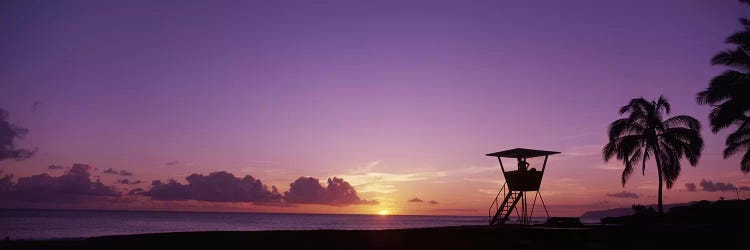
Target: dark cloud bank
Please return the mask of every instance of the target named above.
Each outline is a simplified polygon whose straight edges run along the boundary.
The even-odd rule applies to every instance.
[[[380,204],[374,200],[370,201],[359,198],[354,188],[347,182],[340,178],[328,178],[326,187],[323,187],[318,179],[311,177],[300,177],[294,182],[290,184],[290,190],[281,195],[275,186],[268,187],[259,180],[249,175],[242,178],[236,177],[232,174],[223,171],[212,173],[208,175],[193,174],[187,177],[187,184],[183,184],[173,180],[164,182],[157,180],[153,181],[150,190],[132,189],[131,194],[147,196],[154,200],[167,200],[171,201],[188,200],[193,200],[215,202],[243,202],[266,203],[312,204],[335,205],[350,205],[363,204],[367,205]]]
[[[423,200],[417,197],[414,198],[407,201],[410,203],[425,203]],[[434,200],[429,200],[431,201],[427,201],[426,204],[432,205],[436,205],[440,203]]]
[[[12,182],[12,175],[6,175],[0,179],[0,200],[13,201],[38,202],[74,202],[83,201],[99,197],[117,197],[121,195],[115,188],[105,185],[98,181],[91,181],[90,166],[83,164],[75,164],[61,176],[51,176],[47,174],[42,174],[19,178],[16,183]]]
[[[375,205],[380,203],[376,200],[368,201],[359,198],[354,188],[347,182],[340,178],[333,177],[327,180],[327,186],[324,188],[320,183],[318,179],[311,177],[300,177],[290,185],[290,190],[284,193],[284,199],[287,203],[308,204],[348,205],[358,204]]]
[[[608,193],[605,195],[609,197],[620,198],[631,198],[636,199],[640,197],[638,194],[630,192],[624,191],[620,191],[622,192],[614,193]]]
[[[359,198],[354,188],[347,182],[340,178],[329,178],[325,187],[316,178],[308,177],[301,177],[289,185],[291,189],[282,195],[275,186],[268,187],[258,179],[248,175],[241,178],[224,171],[210,173],[209,175],[195,174],[186,177],[186,184],[171,180],[166,181],[154,180],[148,189],[134,188],[127,194],[149,197],[153,200],[164,201],[184,201],[191,200],[211,202],[250,202],[258,204],[276,204],[281,203],[300,204],[347,205],[363,204],[367,205],[380,204],[374,200],[370,201]],[[84,164],[75,164],[61,176],[51,176],[47,174],[43,174],[20,178],[14,184],[12,175],[6,175],[0,179],[0,201],[49,202],[70,202],[89,201],[93,199],[105,197],[119,197],[123,195],[113,186],[108,186],[97,180],[91,181],[93,168]],[[104,173],[126,176],[131,176],[132,172],[108,168]],[[139,180],[119,179],[115,183],[126,185],[137,185],[143,183]],[[55,170],[67,168],[62,166],[52,165],[47,169]]]
[[[282,199],[275,187],[269,188],[260,181],[249,175],[243,178],[239,178],[224,171],[212,173],[208,175],[194,174],[187,177],[187,184],[181,184],[174,180],[164,182],[157,180],[153,181],[150,190],[139,193],[141,195],[150,197],[155,200],[191,200],[215,202],[278,202]]]
[[[64,169],[65,167],[61,165],[49,165],[48,168],[50,170],[55,170]]]
[[[109,168],[105,170],[104,169],[103,173],[108,174],[118,175],[125,176],[132,176],[133,174],[132,172],[124,170],[116,170],[112,168]]]
[[[138,180],[132,181],[128,179],[120,179],[116,182],[120,184],[131,185],[137,185],[142,183],[142,181]]]
[[[702,191],[709,192],[713,192],[734,191],[738,190],[743,191],[750,191],[750,187],[742,186],[738,187],[733,184],[729,183],[717,182],[713,182],[709,180],[702,179],[699,184]],[[698,191],[696,183],[686,183],[685,186],[688,192],[696,192]]]
[[[694,183],[687,183],[685,184],[687,191],[692,192],[696,192],[697,190],[696,184]]]

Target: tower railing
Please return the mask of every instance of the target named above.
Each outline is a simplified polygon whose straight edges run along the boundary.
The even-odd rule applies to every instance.
[[[494,213],[493,212],[497,211],[500,207],[501,203],[498,199],[502,193],[502,197],[506,197],[507,193],[506,187],[507,182],[504,182],[501,187],[500,190],[494,199],[494,200],[488,209],[488,218],[489,224],[492,224]]]

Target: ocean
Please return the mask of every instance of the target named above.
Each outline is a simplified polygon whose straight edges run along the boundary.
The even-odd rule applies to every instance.
[[[249,231],[272,230],[310,230],[327,229],[350,230],[375,230],[409,228],[419,228],[466,225],[486,225],[488,217],[484,216],[464,216],[370,215],[306,214],[256,213],[210,212],[137,211],[70,210],[69,210],[0,209],[0,238],[21,239],[39,239],[82,238],[95,236],[171,232],[204,231]]]

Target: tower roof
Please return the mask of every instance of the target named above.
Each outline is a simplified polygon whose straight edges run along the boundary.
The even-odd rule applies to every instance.
[[[520,148],[513,149],[492,153],[486,155],[488,156],[496,157],[519,158],[531,158],[535,157],[551,155],[555,154],[559,154],[560,152],[549,151],[530,149]]]

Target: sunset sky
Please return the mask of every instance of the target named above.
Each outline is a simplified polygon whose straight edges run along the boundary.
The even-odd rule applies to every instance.
[[[484,215],[503,181],[497,160],[484,154],[519,147],[563,152],[551,157],[541,189],[552,216],[576,216],[585,211],[656,203],[657,183],[655,164],[650,162],[643,177],[638,170],[623,189],[620,179],[622,165],[615,161],[604,163],[601,154],[608,124],[619,118],[618,109],[634,97],[653,99],[662,94],[671,101],[673,114],[691,115],[702,121],[706,146],[697,168],[685,164],[676,185],[665,193],[665,204],[705,199],[737,198],[737,192],[712,189],[718,182],[750,187],[750,179],[740,171],[739,158],[722,159],[721,153],[728,130],[713,135],[708,128],[709,107],[696,105],[695,97],[722,68],[710,66],[709,59],[725,47],[723,39],[740,28],[737,18],[747,15],[748,8],[733,0],[592,1],[309,1],[87,1],[0,1],[0,107],[9,112],[11,123],[30,129],[20,146],[39,149],[28,161],[0,161],[1,176],[13,174],[12,180],[45,173],[57,178],[67,172],[86,171],[116,195],[100,195],[63,201],[4,201],[1,207],[22,207],[323,213],[363,213]],[[356,189],[359,200],[344,204],[320,202],[230,202],[180,197],[164,200],[130,191],[136,189],[151,190],[153,181],[186,183],[190,174],[206,175],[223,170],[239,178],[249,175],[283,195],[299,177],[315,177],[326,188],[328,178],[339,177]],[[750,191],[739,191],[742,198],[750,198]],[[91,166],[73,168],[74,163]],[[531,160],[532,168],[542,163]]]

